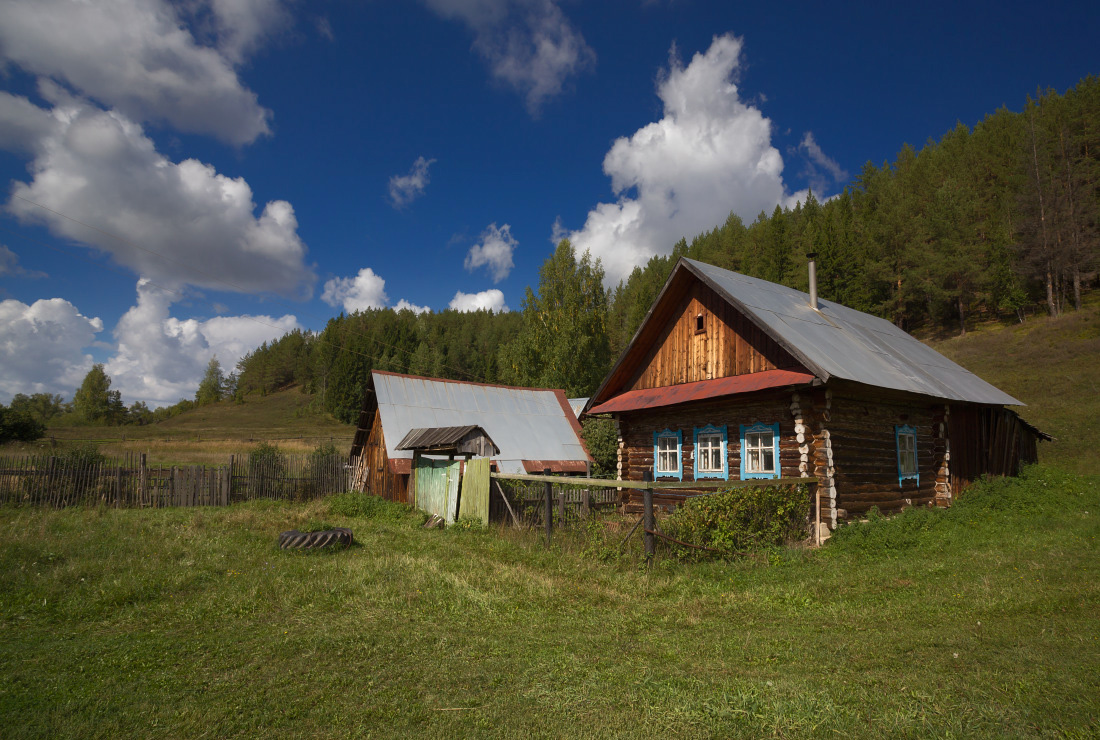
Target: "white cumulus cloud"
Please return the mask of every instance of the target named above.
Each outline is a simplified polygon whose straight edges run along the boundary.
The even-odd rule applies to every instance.
[[[426,4],[442,17],[462,21],[475,35],[474,47],[488,64],[493,76],[524,95],[529,112],[536,116],[545,101],[561,93],[567,80],[591,68],[595,62],[596,55],[553,0],[425,0]]]
[[[425,313],[430,311],[429,306],[420,306],[412,303],[404,299],[400,299],[394,307],[394,310],[399,312],[403,310],[409,310],[417,314]]]
[[[322,300],[334,307],[339,307],[348,312],[382,308],[388,306],[388,297],[385,291],[385,280],[374,272],[370,267],[364,267],[353,277],[333,278],[325,283],[322,294]]]
[[[117,111],[104,111],[52,89],[57,101],[34,146],[35,156],[30,164],[31,182],[14,182],[7,208],[22,221],[45,223],[53,234],[94,246],[141,275],[162,282],[248,292],[269,291],[284,295],[309,297],[316,277],[304,261],[307,249],[298,234],[293,206],[282,199],[268,202],[257,217],[251,186],[242,178],[232,178],[193,158],[174,163],[159,153],[139,125]]]
[[[385,290],[385,279],[368,267],[364,267],[353,277],[335,277],[325,283],[321,298],[332,307],[340,308],[349,313],[371,309],[379,309],[390,307],[389,298]],[[431,309],[427,306],[417,305],[401,298],[392,308],[396,311],[410,310],[416,313],[423,313]]]
[[[98,318],[85,316],[69,301],[59,298],[37,300],[29,305],[13,299],[0,301],[0,390],[0,401],[7,402],[15,393],[59,393],[69,399],[93,363],[92,356],[84,352],[103,328],[103,322]]]
[[[494,282],[498,283],[508,277],[514,265],[513,260],[513,252],[518,245],[518,241],[511,235],[509,223],[499,227],[495,223],[491,223],[481,235],[479,243],[470,248],[464,262],[465,269],[471,272],[483,266],[488,268]]]
[[[427,159],[421,156],[414,163],[408,174],[404,175],[395,175],[389,179],[389,194],[391,202],[396,208],[404,207],[423,194],[430,181],[429,168],[436,160],[432,159]]]
[[[491,289],[471,294],[457,291],[448,308],[462,312],[471,312],[481,310],[489,310],[495,313],[506,312],[511,309],[505,304],[503,292],[498,289]]]
[[[140,400],[152,407],[170,405],[182,398],[193,398],[210,359],[216,355],[226,374],[232,372],[241,357],[265,341],[271,341],[300,326],[295,317],[288,314],[278,318],[264,315],[220,316],[205,320],[173,318],[170,314],[170,306],[177,297],[142,278],[137,285],[137,303],[122,316],[114,331],[117,347],[116,354],[105,363],[105,369],[112,380],[112,390],[120,390],[127,403]]]
[[[269,132],[270,112],[259,105],[256,94],[243,85],[234,66],[288,19],[279,0],[213,0],[176,4],[161,0],[101,0],[77,3],[70,0],[7,0],[0,4],[0,55],[33,74],[60,81],[137,121],[165,122],[179,131],[212,135],[231,144],[246,144]],[[212,17],[213,45],[203,45],[190,29],[189,21],[199,28]]]
[[[732,211],[749,222],[763,210],[770,212],[777,204],[791,202],[782,180],[783,160],[771,142],[772,124],[758,109],[741,101],[734,79],[740,65],[742,41],[731,35],[716,36],[706,53],[697,53],[685,68],[672,50],[669,70],[660,76],[656,90],[664,106],[664,117],[615,142],[602,163],[618,201],[598,204],[590,211],[582,228],[566,234],[580,252],[586,249],[602,261],[608,284],[615,284],[656,254],[667,254],[681,237],[688,239],[723,222]]]

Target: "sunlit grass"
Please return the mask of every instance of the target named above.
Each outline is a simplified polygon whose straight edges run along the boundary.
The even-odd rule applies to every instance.
[[[0,718],[12,736],[228,736],[282,734],[350,737],[589,736],[757,737],[1094,736],[1100,731],[1099,583],[1100,481],[1037,467],[1022,481],[993,482],[973,490],[948,511],[918,510],[841,530],[822,551],[776,549],[745,561],[686,564],[662,557],[645,569],[636,537],[617,555],[624,528],[608,534],[599,526],[558,536],[548,549],[538,533],[512,530],[422,530],[422,516],[385,502],[353,496],[295,506],[264,502],[204,510],[0,510]],[[359,544],[348,551],[306,554],[277,551],[276,536],[287,528],[352,526]]]

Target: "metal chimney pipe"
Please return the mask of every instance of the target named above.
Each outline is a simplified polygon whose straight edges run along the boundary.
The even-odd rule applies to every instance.
[[[809,271],[809,302],[811,307],[815,310],[819,310],[817,295],[817,286],[816,265],[815,261],[816,257],[816,252],[811,252],[807,254],[809,261],[808,265]]]

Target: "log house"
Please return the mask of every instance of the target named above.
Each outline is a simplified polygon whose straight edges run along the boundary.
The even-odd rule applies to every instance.
[[[1005,406],[1022,404],[884,320],[817,298],[811,265],[811,294],[681,258],[635,335],[581,415],[611,414],[619,426],[618,478],[639,481],[650,472],[656,481],[796,477],[812,479],[820,494],[822,522],[830,528],[875,506],[884,512],[910,506],[945,506],[978,475],[1015,475],[1021,464],[1036,461],[1038,439],[1050,439]],[[626,509],[638,508],[637,493],[624,489],[621,502]],[[682,499],[682,493],[666,493],[655,500],[668,506]]]

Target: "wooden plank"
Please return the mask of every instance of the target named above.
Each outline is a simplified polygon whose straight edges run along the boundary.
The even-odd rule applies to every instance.
[[[491,460],[487,458],[475,458],[467,461],[461,484],[460,517],[478,518],[486,527],[489,523],[489,489],[491,468]]]

